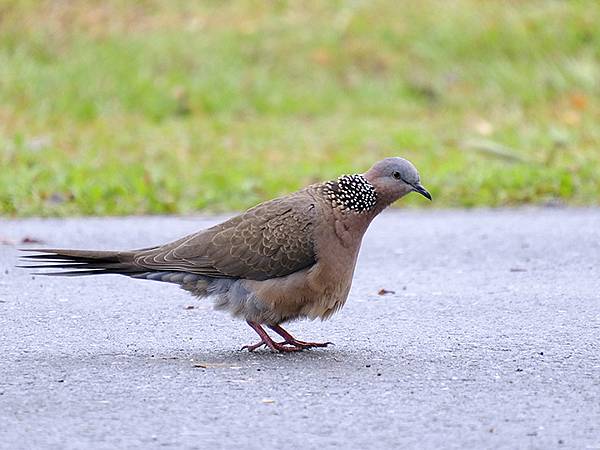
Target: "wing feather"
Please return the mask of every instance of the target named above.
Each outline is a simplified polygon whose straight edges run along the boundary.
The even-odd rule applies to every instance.
[[[287,275],[310,266],[316,262],[313,238],[315,211],[315,202],[312,196],[305,191],[301,191],[295,194],[263,203],[223,223],[168,244],[136,254],[134,258],[136,264],[152,270],[179,270],[211,277],[242,278],[260,280]]]

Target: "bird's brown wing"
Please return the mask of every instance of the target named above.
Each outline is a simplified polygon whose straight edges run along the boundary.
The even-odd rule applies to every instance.
[[[137,265],[154,270],[178,270],[213,277],[242,278],[256,280],[263,280],[287,275],[310,266],[316,262],[313,241],[313,226],[315,215],[315,201],[305,190],[295,194],[263,203],[223,223],[163,246],[138,252],[133,259]]]

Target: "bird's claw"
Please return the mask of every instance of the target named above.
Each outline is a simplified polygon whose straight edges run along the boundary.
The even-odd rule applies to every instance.
[[[312,342],[308,342],[295,340],[293,341],[274,342],[269,343],[262,341],[255,344],[242,346],[241,350],[248,350],[249,352],[253,352],[263,346],[270,348],[274,352],[291,352],[300,351],[312,348],[321,348],[326,347],[329,345],[336,345],[332,342],[326,342],[322,343]]]
[[[246,349],[251,352],[264,345],[274,352],[290,352],[301,351],[306,349],[327,347],[329,345],[335,345],[331,342],[324,342],[324,343],[300,341],[295,338],[278,324],[272,325],[267,325],[284,339],[282,342],[275,342],[262,327],[259,323],[251,321],[246,321],[257,333],[261,337],[261,341],[259,343],[242,347],[242,350]]]
[[[289,352],[302,351],[304,348],[300,346],[296,346],[285,342],[276,342],[274,341],[270,342],[266,342],[262,341],[255,344],[242,346],[241,350],[248,350],[249,352],[253,352],[260,347],[264,346],[270,349],[274,352]]]
[[[298,347],[302,349],[319,348],[323,348],[328,346],[329,345],[336,345],[332,342],[325,342],[321,343],[317,342],[309,342],[297,340],[292,340],[294,341],[285,341],[285,343]]]
[[[257,349],[264,345],[266,345],[264,341],[263,341],[258,342],[258,343],[250,345],[245,345],[239,350],[248,350],[249,352],[253,352]]]

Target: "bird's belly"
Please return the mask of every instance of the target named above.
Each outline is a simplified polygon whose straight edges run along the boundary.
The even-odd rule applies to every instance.
[[[269,312],[264,318],[263,322],[279,323],[300,318],[319,319],[327,319],[344,305],[350,289],[354,268],[354,263],[347,267],[337,270],[335,274],[330,273],[317,266],[284,277],[262,281],[243,281],[246,287],[265,307]]]
[[[299,317],[305,317],[311,319],[319,318],[323,320],[327,319],[336,312],[344,305],[348,295],[350,287],[350,282],[348,282],[346,286],[339,284],[329,286],[321,293],[315,293],[311,300],[303,304],[299,312]]]
[[[213,297],[215,308],[228,311],[233,315],[251,321],[267,324],[278,324],[299,318],[318,319],[327,319],[344,305],[349,293],[356,261],[356,253],[349,252],[335,262],[329,261],[325,256],[316,264],[308,268],[283,277],[279,277],[261,281],[255,280],[212,280],[209,286],[200,291],[196,290],[196,295]]]

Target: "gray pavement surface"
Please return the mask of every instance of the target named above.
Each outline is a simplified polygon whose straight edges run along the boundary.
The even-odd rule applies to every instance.
[[[296,354],[245,353],[238,348],[257,339],[248,326],[211,309],[209,302],[196,300],[175,286],[111,275],[73,279],[32,276],[16,267],[16,245],[0,244],[0,449],[165,448],[581,448],[600,448],[600,209],[523,209],[459,211],[391,211],[376,219],[365,238],[350,297],[344,309],[329,321],[290,323],[289,330],[302,339],[335,341],[335,347]],[[0,239],[17,243],[25,237],[43,239],[48,246],[125,249],[161,243],[219,221],[214,217],[144,217],[52,220],[0,220]],[[381,288],[395,293],[377,295]]]

